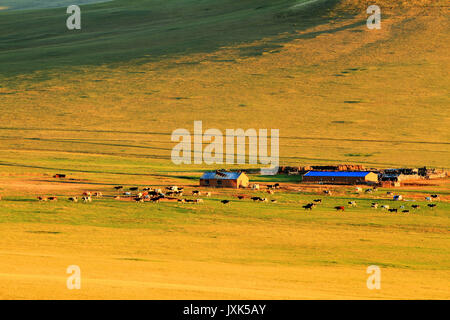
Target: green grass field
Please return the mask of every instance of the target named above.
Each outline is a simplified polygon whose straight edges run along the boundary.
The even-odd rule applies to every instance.
[[[172,203],[146,204],[113,200],[113,186],[152,186],[185,185],[191,191],[202,171],[226,167],[233,169],[253,166],[197,165],[175,166],[169,159],[174,144],[169,138],[174,129],[185,128],[192,132],[194,120],[202,120],[204,128],[280,129],[280,164],[297,165],[351,163],[380,168],[404,166],[450,168],[449,62],[449,30],[448,9],[439,7],[444,1],[415,0],[397,6],[380,0],[383,12],[382,30],[369,32],[365,26],[367,0],[320,1],[302,6],[305,1],[122,0],[82,5],[82,31],[68,31],[65,26],[65,1],[20,1],[2,1],[0,13],[0,208],[0,299],[89,299],[96,298],[209,299],[218,298],[275,299],[332,298],[355,299],[449,299],[449,180],[392,190],[423,206],[419,211],[410,210],[411,202],[393,203],[382,188],[372,195],[356,195],[352,188],[338,187],[334,196],[324,198],[320,190],[300,184],[297,176],[261,177],[253,174],[250,180],[265,183],[277,181],[291,189],[271,195],[251,191],[213,190],[213,197],[198,205]],[[67,290],[65,269],[72,264],[82,267],[83,290]],[[371,291],[366,288],[366,269],[371,263],[382,267],[382,290]],[[71,204],[66,198],[89,190],[103,191],[108,197],[86,204]],[[237,193],[273,197],[278,203],[257,203],[234,200]],[[372,201],[398,208],[402,203],[412,212],[393,214],[369,208]],[[437,192],[443,198],[435,209],[427,208],[424,197]],[[339,214],[332,208],[356,199],[358,206]],[[309,213],[301,206],[319,197],[325,202]],[[54,195],[61,198],[57,203],[39,203],[37,195]],[[66,181],[51,178],[56,172],[68,174]],[[227,207],[219,202],[224,199],[234,199]]]

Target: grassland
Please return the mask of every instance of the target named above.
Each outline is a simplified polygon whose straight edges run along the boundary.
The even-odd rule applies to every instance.
[[[383,23],[381,31],[372,32],[365,29],[365,1],[321,1],[311,6],[293,8],[300,1],[118,1],[82,6],[83,18],[81,32],[65,31],[65,8],[18,11],[0,11],[0,191],[0,298],[27,298],[385,298],[449,298],[449,185],[447,180],[427,187],[405,187],[396,191],[422,205],[421,211],[395,215],[369,208],[372,201],[398,206],[388,199],[385,188],[370,196],[357,196],[351,189],[341,188],[314,211],[306,213],[300,206],[320,196],[320,191],[302,187],[293,177],[252,177],[253,181],[282,181],[291,189],[274,194],[278,204],[254,203],[248,200],[223,206],[219,200],[233,198],[235,191],[217,192],[202,205],[188,206],[171,203],[138,204],[105,198],[87,205],[67,203],[66,197],[88,190],[100,190],[110,195],[113,185],[165,186],[175,184],[195,186],[200,171],[212,168],[207,166],[175,166],[170,162],[171,132],[179,127],[192,130],[193,120],[202,120],[205,128],[280,128],[280,153],[282,165],[353,163],[379,167],[404,166],[450,167],[449,144],[449,12],[435,1],[411,1],[400,6],[383,5]],[[72,264],[81,266],[83,282],[81,291],[66,290],[66,267]],[[366,267],[374,263],[382,268],[382,291],[371,291],[366,288]],[[428,209],[422,199],[430,193],[439,193],[444,198],[435,210]],[[332,208],[354,198],[360,206],[338,214]],[[64,200],[54,203],[37,203],[36,195],[55,195]],[[68,173],[69,180],[53,180],[53,173]]]

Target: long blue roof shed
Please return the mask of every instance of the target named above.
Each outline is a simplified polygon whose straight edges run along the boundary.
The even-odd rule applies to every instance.
[[[303,182],[323,183],[332,184],[371,184],[378,183],[378,174],[368,171],[308,171],[303,177]]]

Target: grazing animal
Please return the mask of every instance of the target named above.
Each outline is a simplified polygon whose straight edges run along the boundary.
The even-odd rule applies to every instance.
[[[223,204],[227,204],[231,202],[228,200],[222,200],[221,203]]]
[[[270,189],[271,190],[267,190],[267,193],[273,195],[274,193],[274,191]]]
[[[302,207],[306,210],[312,210],[312,207],[313,209],[316,205],[313,203],[309,203],[305,205]]]
[[[132,191],[138,191],[139,189],[139,187],[130,187],[129,190]]]
[[[318,203],[322,203],[322,199],[317,199],[313,200],[314,202]]]
[[[277,203],[277,200],[273,199],[270,201],[273,203]]]
[[[345,207],[343,206],[338,206],[334,207],[337,211],[345,211]]]
[[[48,197],[48,201],[52,201],[55,202],[58,200],[57,197]]]
[[[275,183],[274,186],[274,188],[279,189],[280,188],[280,184],[279,183]]]
[[[366,188],[365,193],[373,193],[374,190],[372,189],[367,189]]]
[[[65,178],[66,178],[66,175],[64,174],[56,174],[52,177],[57,178],[62,178],[60,179]]]
[[[436,194],[432,194],[434,195],[430,195],[432,199],[434,199],[440,201],[440,196]]]
[[[38,201],[44,202],[48,201],[48,198],[46,197],[39,196],[38,199]]]
[[[184,199],[178,199],[177,202],[184,203],[187,201]]]
[[[78,197],[70,197],[68,200],[72,202],[77,203],[78,201]]]
[[[384,209],[388,209],[391,207],[388,205],[382,205],[382,207],[380,208]]]
[[[378,208],[378,203],[372,203],[371,206],[371,208],[376,208],[374,209]]]
[[[332,195],[332,191],[328,190],[324,190],[323,193],[327,195],[331,195],[330,196]]]
[[[409,213],[411,211],[407,210],[403,210],[402,212],[405,213]]]
[[[412,205],[411,207],[414,209],[419,209],[420,207],[420,205]]]
[[[266,198],[260,198],[259,201],[264,202],[268,202],[268,199]]]
[[[122,187],[124,186],[115,186],[114,189],[118,191],[124,188]]]
[[[88,203],[92,202],[92,200],[91,196],[84,196],[83,195],[82,200],[84,203]]]
[[[245,197],[243,195],[239,195],[237,196],[239,200],[243,200]]]
[[[252,197],[251,200],[256,201],[258,201],[262,199],[259,197]]]
[[[434,208],[438,205],[434,204],[427,204],[427,206],[431,208]]]
[[[211,192],[208,192],[204,195],[206,195],[206,197],[211,197]]]
[[[86,196],[91,196],[91,192],[85,192],[81,195]]]
[[[355,201],[349,201],[348,204],[350,207],[356,207],[357,205]]]
[[[197,190],[193,190],[195,191],[192,191],[192,195],[195,196],[200,196],[201,194],[201,192]]]
[[[102,192],[96,192],[92,195],[95,197],[99,198],[103,197],[103,196]]]
[[[394,208],[392,209],[388,209],[389,212],[398,212],[398,209]]]
[[[144,199],[141,197],[135,197],[134,199],[135,201],[140,203],[144,202]]]

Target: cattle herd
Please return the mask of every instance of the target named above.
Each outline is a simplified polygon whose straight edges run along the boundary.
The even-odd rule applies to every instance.
[[[123,200],[134,201],[139,203],[150,202],[171,201],[181,203],[203,203],[205,199],[199,198],[202,196],[207,197],[211,197],[212,193],[198,190],[193,190],[189,193],[193,199],[183,198],[185,191],[185,187],[171,186],[164,188],[166,189],[147,187],[143,188],[137,187],[129,187],[126,192],[124,186],[114,186],[113,189],[118,193],[113,195],[115,200]],[[409,213],[410,209],[417,210],[421,208],[419,204],[412,204],[408,209],[404,204],[396,208],[391,208],[390,205],[371,202],[371,209],[381,209],[392,213],[396,212]],[[87,191],[78,196],[67,197],[67,200],[74,203],[82,202],[85,203],[91,203],[94,198],[103,198],[103,193],[98,191],[94,192]],[[254,202],[273,203],[277,203],[277,199],[269,199],[265,197],[255,196],[251,196],[243,194],[233,196],[239,200],[251,199]],[[323,203],[323,200],[319,198],[302,206],[306,210],[312,210]],[[339,205],[332,207],[337,211],[345,211],[346,207],[351,208],[357,207],[357,201],[347,201],[347,205]],[[277,189],[280,189],[280,183],[270,185],[266,185],[266,192],[270,195],[274,195]],[[41,202],[53,202],[58,201],[58,197],[54,196],[40,196],[36,199]],[[439,202],[440,198],[438,194],[433,194],[424,198],[430,202],[437,200]],[[260,191],[260,185],[254,183],[250,188],[255,191]],[[329,196],[334,193],[330,190],[322,190],[323,194]],[[432,209],[438,206],[436,203],[428,203],[426,206]],[[225,205],[230,204],[232,200],[221,200],[220,202]],[[374,188],[364,190],[367,193],[377,190]],[[362,192],[362,188],[357,187],[356,192]],[[392,192],[389,191],[385,194],[392,196]],[[394,196],[394,201],[395,198],[400,196]]]

